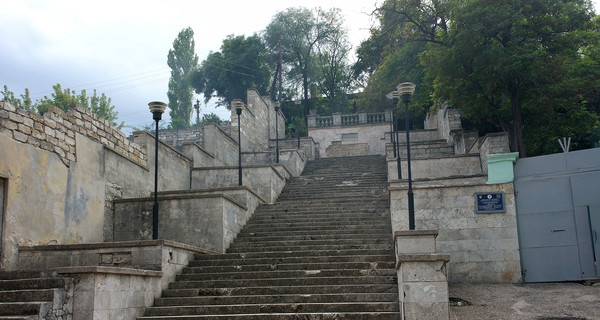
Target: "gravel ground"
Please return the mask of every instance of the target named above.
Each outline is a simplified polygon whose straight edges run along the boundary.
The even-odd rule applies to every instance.
[[[449,293],[451,298],[459,298],[469,302],[460,306],[453,302],[450,308],[450,320],[521,320],[536,319],[553,320],[557,319],[564,320],[600,320],[600,283],[593,285],[574,283],[544,283],[540,284],[449,284]]]

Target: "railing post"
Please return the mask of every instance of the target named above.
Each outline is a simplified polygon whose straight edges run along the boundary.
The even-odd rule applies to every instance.
[[[364,124],[368,123],[368,114],[365,112],[359,112],[358,115],[359,120],[359,124]]]
[[[333,125],[336,126],[341,126],[342,124],[342,114],[340,113],[333,113]]]

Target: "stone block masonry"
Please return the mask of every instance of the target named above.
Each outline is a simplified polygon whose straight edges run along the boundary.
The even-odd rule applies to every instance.
[[[19,142],[31,145],[38,148],[52,152],[59,156],[65,165],[69,168],[71,161],[76,161],[76,144],[75,137],[77,133],[88,137],[115,151],[119,154],[143,166],[147,166],[147,159],[146,150],[127,139],[123,133],[110,124],[108,120],[103,119],[84,108],[75,105],[66,113],[56,107],[52,107],[42,116],[32,112],[17,108],[6,102],[0,100],[0,132]]]

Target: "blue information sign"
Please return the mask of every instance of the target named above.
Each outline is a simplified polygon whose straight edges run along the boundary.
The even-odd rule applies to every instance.
[[[495,193],[476,193],[475,197],[476,213],[500,213],[506,211],[505,207],[504,192],[497,192]]]

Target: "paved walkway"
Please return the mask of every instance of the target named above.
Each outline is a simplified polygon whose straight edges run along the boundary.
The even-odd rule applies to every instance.
[[[593,286],[574,283],[545,283],[541,284],[449,284],[450,298],[462,298],[472,304],[465,306],[450,306],[451,320],[516,320],[543,319],[596,320],[600,319],[600,283]]]

